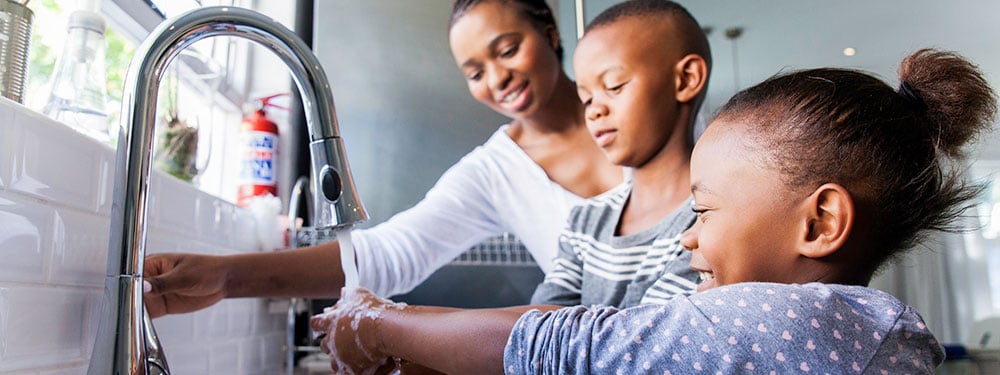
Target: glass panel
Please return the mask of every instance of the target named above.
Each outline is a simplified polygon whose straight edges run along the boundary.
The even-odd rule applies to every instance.
[[[172,17],[189,10],[202,6],[202,0],[146,0],[153,8],[166,18]]]

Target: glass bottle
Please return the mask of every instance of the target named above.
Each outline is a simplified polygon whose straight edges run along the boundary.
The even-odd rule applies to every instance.
[[[65,46],[54,71],[50,95],[43,111],[47,116],[67,124],[82,132],[109,145],[111,141],[110,124],[106,107],[106,62],[105,22],[101,14],[88,10],[82,9],[75,11],[70,15]]]

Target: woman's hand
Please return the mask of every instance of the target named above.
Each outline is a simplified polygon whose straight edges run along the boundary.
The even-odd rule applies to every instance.
[[[313,316],[310,320],[311,328],[318,333],[325,334],[320,343],[322,351],[331,355],[331,366],[336,374],[386,374],[395,369],[397,364],[394,359],[382,353],[378,323],[382,312],[387,309],[398,309],[404,306],[377,297],[364,289],[346,290],[342,290],[342,297],[335,306],[326,308],[324,313]]]
[[[145,291],[144,298],[145,305],[151,317],[196,311],[213,305],[225,297],[225,287],[226,277],[224,264],[215,256],[192,254],[156,254],[146,258],[144,264]]]

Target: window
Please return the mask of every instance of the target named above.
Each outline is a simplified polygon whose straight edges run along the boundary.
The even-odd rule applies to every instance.
[[[235,201],[238,172],[236,138],[249,90],[247,80],[251,44],[240,38],[207,38],[186,48],[170,65],[161,82],[157,105],[158,119],[154,160],[161,153],[167,119],[175,118],[197,130],[195,161],[197,172],[194,176],[174,175],[187,178],[205,191],[230,201]],[[166,18],[200,6],[221,5],[246,6],[242,0],[158,0],[154,3],[150,0],[89,0],[91,9],[98,8],[106,22],[107,109],[109,125],[118,126],[125,75],[136,48],[149,33]],[[88,1],[71,2],[54,0],[36,0],[28,4],[34,14],[32,41],[30,53],[25,105],[40,112],[48,99],[53,71],[62,52],[69,16],[80,2],[83,7]]]
[[[990,162],[978,161],[971,172],[975,181],[984,182],[987,186],[977,207],[976,215],[979,219],[978,233],[974,237],[971,257],[982,258],[979,260],[986,263],[990,298],[993,311],[1000,312],[1000,162]]]

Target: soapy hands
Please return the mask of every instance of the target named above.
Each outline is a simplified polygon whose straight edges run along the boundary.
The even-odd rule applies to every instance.
[[[387,309],[402,309],[406,304],[398,304],[379,298],[366,289],[349,290],[345,288],[341,293],[342,297],[335,306],[326,308],[323,313],[312,317],[310,321],[311,328],[316,332],[325,334],[320,343],[322,351],[331,355],[331,366],[335,374],[387,374],[397,369],[398,361],[382,353],[378,327],[381,314]]]

